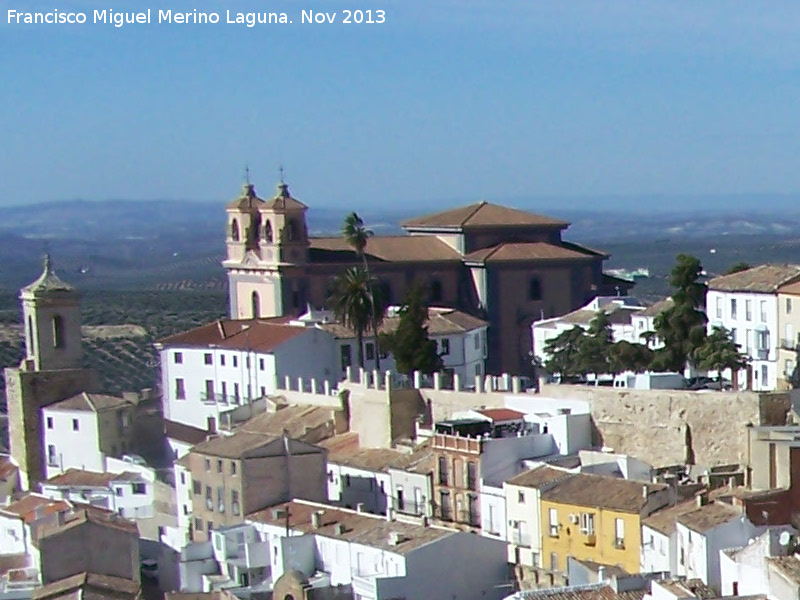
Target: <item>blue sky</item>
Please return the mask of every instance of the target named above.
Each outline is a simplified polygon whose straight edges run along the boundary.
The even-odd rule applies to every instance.
[[[281,163],[295,195],[313,206],[435,206],[481,199],[562,199],[566,206],[582,197],[659,195],[670,196],[800,192],[800,2],[677,1],[397,0],[150,0],[98,2],[94,0],[0,0],[0,204],[72,199],[171,198],[224,201],[238,193],[246,163],[263,196],[271,193]],[[162,25],[7,26],[6,10],[50,10],[91,12],[94,8],[199,10],[224,11],[286,11],[295,23],[281,26]],[[300,25],[302,8],[341,12],[342,8],[385,9],[384,25]]]

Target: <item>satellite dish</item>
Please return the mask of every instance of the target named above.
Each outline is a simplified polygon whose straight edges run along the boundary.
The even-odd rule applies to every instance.
[[[780,535],[778,541],[780,545],[784,547],[788,546],[791,540],[791,534],[787,531],[783,531]]]

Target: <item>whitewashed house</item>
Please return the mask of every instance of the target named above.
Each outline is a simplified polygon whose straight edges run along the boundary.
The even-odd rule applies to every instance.
[[[723,596],[751,595],[766,594],[771,598],[781,598],[779,583],[773,591],[771,583],[777,577],[771,577],[771,562],[791,567],[795,574],[800,573],[800,559],[792,555],[795,549],[797,531],[791,526],[772,527],[742,546],[722,550],[720,554],[720,573],[721,579],[720,590]],[[787,557],[786,561],[771,561],[772,558]]]
[[[718,588],[721,582],[720,567],[720,551],[728,548],[744,546],[752,538],[763,530],[751,523],[741,509],[722,502],[712,502],[698,507],[677,517],[677,550],[678,558],[676,571],[673,575],[690,579],[697,578],[702,580],[705,584]],[[703,502],[704,495],[699,495],[699,502]]]
[[[292,501],[252,514],[249,519],[269,547],[270,573],[275,597],[284,597],[281,586],[294,570],[307,579],[325,577],[325,586],[350,585],[356,597],[378,600],[396,598],[479,598],[498,599],[506,595],[507,567],[504,542],[473,534],[437,527],[410,523],[304,501]]]
[[[396,514],[431,517],[433,512],[433,494],[432,473],[434,469],[434,456],[430,444],[422,444],[409,453],[404,455],[398,460],[390,464],[387,469],[390,479],[390,488],[391,506]]]
[[[761,265],[747,270],[714,278],[709,281],[706,305],[709,332],[715,327],[723,327],[730,331],[734,340],[751,360],[753,389],[757,391],[769,391],[778,389],[779,382],[783,382],[783,372],[778,363],[778,354],[782,333],[779,328],[778,307],[778,288],[786,284],[800,280],[800,265]],[[740,387],[744,387],[748,381],[743,371],[739,378]]]
[[[702,500],[692,499],[673,506],[660,509],[642,520],[641,549],[641,561],[640,568],[642,573],[665,573],[674,574],[678,572],[678,537],[677,520],[682,514],[693,511],[702,505]]]
[[[305,322],[284,323],[274,320],[221,320],[161,340],[157,345],[160,355],[165,419],[212,432],[217,430],[221,414],[276,392],[278,382],[284,385],[287,377],[293,385],[302,377],[306,381],[315,380],[322,387],[324,381],[333,384],[340,378],[335,353],[335,339],[331,334]]]
[[[597,297],[581,308],[561,316],[534,321],[531,325],[532,341],[532,349],[534,356],[545,362],[548,358],[545,348],[548,341],[577,326],[587,330],[599,311],[607,313],[615,342],[624,340],[634,343],[645,343],[641,336],[645,330],[638,329],[638,324],[646,321],[638,321],[635,325],[633,320],[636,315],[643,313],[649,309],[633,297],[624,296],[620,297]]]
[[[86,503],[113,511],[130,520],[153,518],[154,514],[154,482],[146,479],[139,474],[134,472],[112,473],[95,472],[73,469],[68,470],[39,484],[43,495],[52,499],[63,499],[72,502]]]
[[[99,472],[107,471],[106,458],[119,457],[130,451],[134,442],[131,424],[136,404],[123,398],[100,394],[82,393],[42,409],[43,444],[45,449],[46,475],[49,479],[69,469],[81,469]]]

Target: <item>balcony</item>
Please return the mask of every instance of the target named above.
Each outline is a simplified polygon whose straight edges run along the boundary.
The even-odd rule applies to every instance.
[[[584,545],[589,546],[595,546],[597,541],[596,535],[593,533],[587,533],[584,538]]]
[[[355,598],[364,598],[373,599],[377,597],[377,585],[374,577],[357,576],[353,574],[352,579],[352,587]]]
[[[755,357],[759,360],[769,360],[769,349],[767,348],[757,348],[755,351]]]
[[[200,394],[200,399],[203,404],[210,405],[235,406],[242,404],[243,400],[240,396],[226,394],[205,392]]]
[[[788,350],[795,351],[798,345],[800,345],[800,340],[796,339],[788,338],[781,338],[780,343],[780,348]]]
[[[625,548],[625,543],[623,538],[616,538],[614,544],[615,549],[622,550],[626,549]]]

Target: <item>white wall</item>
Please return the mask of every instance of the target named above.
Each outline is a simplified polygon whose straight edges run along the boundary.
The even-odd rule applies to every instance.
[[[673,569],[676,561],[675,553],[677,536],[669,536],[643,524],[642,529],[642,538],[641,563],[640,568],[643,573],[660,572],[665,572],[674,573]]]
[[[329,461],[327,465],[328,487],[328,498],[331,503],[351,509],[356,509],[358,504],[363,504],[363,511],[377,514],[385,514],[389,500],[386,495],[391,493],[391,482],[389,474],[378,471],[370,471],[336,463]]]
[[[13,516],[0,514],[0,555],[28,554],[30,539],[30,531],[26,531],[26,527],[22,519],[15,515]]]
[[[540,489],[512,485],[505,483],[504,490],[506,501],[507,523],[507,538],[509,549],[508,561],[512,563],[518,562],[531,567],[540,565],[541,541]]]
[[[488,485],[481,483],[480,492],[480,503],[481,531],[483,535],[491,537],[505,541],[507,532],[506,503],[505,493],[502,486],[497,487]]]
[[[431,516],[432,488],[431,475],[427,473],[417,473],[405,471],[398,469],[389,469],[391,504],[397,511],[426,516]],[[404,509],[400,510],[397,505],[398,489],[403,489]]]
[[[98,415],[92,411],[68,410],[53,408],[43,408],[42,413],[43,421],[42,425],[44,441],[44,458],[46,465],[46,475],[48,479],[71,468],[100,472],[105,470],[104,454],[100,450],[100,443],[98,423]],[[49,446],[55,446],[55,463],[51,465],[48,456]],[[73,421],[77,421],[77,431],[74,427]],[[52,422],[52,429],[47,426]]]
[[[709,290],[706,299],[706,306],[709,333],[716,326],[722,326],[729,330],[735,329],[735,341],[741,346],[740,350],[752,358],[753,378],[753,390],[758,391],[768,391],[776,388],[779,373],[778,350],[782,333],[778,328],[778,294],[725,292]],[[764,360],[760,358],[757,349],[758,345],[757,334],[760,329],[769,331],[768,359]],[[766,302],[766,319],[761,320],[761,301]],[[746,308],[748,300],[752,303],[751,320],[747,319]],[[736,319],[731,312],[731,300],[736,300]],[[740,375],[740,385],[744,386],[747,381],[743,371]],[[763,380],[762,371],[765,367],[767,371],[767,381]],[[729,371],[725,376],[730,377]],[[720,304],[718,312],[718,299]]]
[[[176,507],[178,526],[185,543],[190,540],[189,531],[192,518],[193,502],[193,496],[191,472],[187,469],[179,464],[175,463],[173,467],[175,482],[175,491]]]

